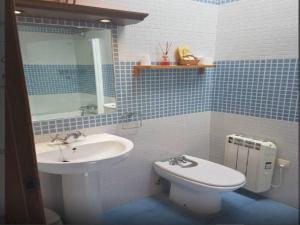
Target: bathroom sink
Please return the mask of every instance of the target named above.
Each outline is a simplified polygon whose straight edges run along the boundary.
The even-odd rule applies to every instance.
[[[103,133],[103,134],[90,135],[86,137],[82,137],[67,144],[58,144],[49,142],[36,144],[36,148],[38,167],[38,171],[55,174],[80,174],[88,172],[100,170],[100,169],[114,164],[127,157],[129,153],[133,148],[133,144],[130,140],[117,136]]]

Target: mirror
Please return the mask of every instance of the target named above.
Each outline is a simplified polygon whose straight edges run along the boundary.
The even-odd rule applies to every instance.
[[[107,29],[81,28],[65,26],[38,25],[18,24],[18,30],[22,56],[31,112],[33,121],[67,118],[71,117],[86,116],[107,113],[111,113],[116,110],[115,89],[113,61],[112,35],[111,30]]]

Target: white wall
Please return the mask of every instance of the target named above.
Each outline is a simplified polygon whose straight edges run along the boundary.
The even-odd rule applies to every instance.
[[[101,63],[104,64],[112,64],[113,62],[112,51],[113,51],[112,46],[112,38],[111,31],[109,30],[91,30],[84,32],[82,36],[78,34],[77,35],[73,35],[74,40],[75,52],[76,56],[77,64],[82,65],[94,65],[93,56],[92,44],[90,40],[93,38],[98,38],[100,39],[101,57]]]
[[[21,46],[21,50],[22,54],[23,64],[28,65],[32,64],[51,65],[77,65],[74,48],[74,44],[73,40],[72,35],[68,35],[56,33],[27,32],[19,31],[19,37]]]
[[[298,58],[298,0],[241,0],[228,4],[224,4],[219,7],[216,47],[216,60],[243,60],[269,58],[267,59]],[[279,156],[292,162],[291,168],[286,170],[284,174],[283,184],[280,188],[269,191],[263,194],[272,199],[280,201],[298,208],[298,153],[299,149],[298,144],[298,123],[293,123],[289,122],[236,115],[225,113],[217,113],[213,112],[211,119],[210,159],[214,161],[222,163],[224,155],[224,145],[225,135],[233,133],[241,133],[269,139],[273,141],[277,144],[279,151]],[[274,178],[275,183],[278,177],[278,171],[276,168]]]
[[[298,123],[268,119],[247,116],[243,116],[235,114],[229,114],[217,112],[212,112],[211,115],[210,140],[210,160],[223,164],[224,160],[225,142],[225,136],[229,134],[238,133],[273,141],[276,145],[278,150],[278,158],[282,158],[291,161],[291,168],[284,170],[282,184],[279,188],[273,188],[269,191],[262,194],[270,198],[298,208],[298,179],[299,175],[298,173],[299,159]],[[278,183],[279,175],[278,167],[276,169],[273,178],[273,183]]]
[[[102,7],[110,7],[118,9],[145,12],[150,14],[143,22],[137,24],[119,28],[118,32],[119,38],[118,42],[119,48],[119,56],[121,61],[139,61],[142,55],[149,53],[152,61],[161,61],[161,53],[159,47],[159,42],[163,45],[168,41],[173,43],[170,53],[170,60],[174,62],[173,53],[178,45],[190,45],[193,54],[197,55],[214,56],[215,43],[216,37],[217,13],[218,6],[189,0],[149,0],[145,1],[137,0],[120,0],[116,1],[102,0],[80,0],[76,3],[86,5]]]
[[[228,4],[224,4],[219,7],[217,32],[216,51],[216,60],[243,59],[276,58],[298,58],[298,0],[240,0]]]
[[[35,64],[48,65],[93,65],[93,60],[92,45],[90,39],[93,38],[100,38],[102,46],[101,50],[102,64],[112,64],[112,49],[111,30],[92,30],[84,32],[73,34],[48,33],[36,32],[29,32],[19,31],[23,63],[27,65]]]
[[[217,6],[210,4],[206,4],[188,0],[152,0],[150,1],[128,0],[129,10],[145,12],[149,13],[149,16],[141,23],[134,25],[124,27],[119,29],[119,41],[120,59],[126,61],[138,61],[143,54],[150,54],[152,61],[161,61],[161,52],[159,48],[159,44],[160,42],[163,46],[167,41],[172,42],[172,48],[170,52],[170,60],[175,61],[172,54],[178,45],[189,45],[193,54],[197,55],[214,56],[216,34],[217,14]]]
[[[47,114],[52,114],[70,112],[78,111],[79,113],[79,107],[91,104],[96,104],[97,100],[97,99],[96,95],[94,95],[83,93],[71,93],[69,94],[63,94],[35,95],[29,96],[30,108],[33,119],[34,121],[36,116],[43,115],[47,117]]]

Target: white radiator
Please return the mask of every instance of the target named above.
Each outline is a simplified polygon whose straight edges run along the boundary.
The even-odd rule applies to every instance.
[[[246,185],[243,187],[246,189],[257,193],[266,191],[270,189],[277,151],[276,145],[273,143],[268,141],[258,140],[250,138],[240,135],[233,134],[226,136],[225,151],[225,158],[224,163],[225,165],[241,172],[246,176]]]

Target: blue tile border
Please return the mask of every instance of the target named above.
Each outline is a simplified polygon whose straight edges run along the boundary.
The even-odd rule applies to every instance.
[[[299,63],[298,59],[263,59],[261,60],[252,60],[218,61],[213,78],[213,82],[212,111],[231,113],[250,116],[280,120],[284,120],[292,122],[298,122],[298,104],[299,96],[298,89]]]
[[[89,128],[99,126],[116,124],[125,122],[124,114],[128,112],[132,112],[136,114],[129,119],[132,121],[157,118],[199,112],[209,111],[211,104],[210,98],[212,89],[211,75],[213,70],[207,70],[205,76],[200,76],[196,69],[182,70],[178,69],[141,71],[141,75],[137,78],[132,76],[132,71],[133,67],[138,62],[120,62],[115,65],[116,98],[118,107],[116,113],[85,117],[72,118],[56,120],[41,121],[32,123],[36,135],[63,132],[76,129]]]
[[[210,111],[232,113],[248,116],[252,116],[294,122],[298,122],[298,59],[266,59],[258,60],[216,61],[216,69],[207,69],[204,76],[200,76],[197,70],[191,69],[182,70],[178,69],[156,70],[142,70],[140,76],[136,78],[132,76],[132,71],[133,67],[138,62],[119,62],[115,64],[115,76],[118,111],[115,113],[107,115],[100,115],[89,117],[37,122],[34,123],[34,130],[36,135],[66,131],[74,129],[79,129],[120,123],[124,122],[123,114],[127,112],[136,112],[137,116],[131,119],[133,120],[144,119],[142,120],[200,112]]]

